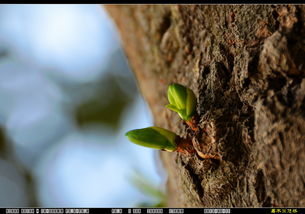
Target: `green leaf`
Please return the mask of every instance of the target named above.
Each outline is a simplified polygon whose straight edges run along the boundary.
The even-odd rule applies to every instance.
[[[191,118],[194,114],[196,110],[196,104],[197,102],[195,94],[189,89],[187,89],[187,93],[186,108],[186,114],[188,118]]]
[[[178,113],[181,111],[174,105],[170,104],[169,104],[165,106],[167,108]]]
[[[175,142],[176,134],[168,130],[156,127],[147,127],[149,128],[138,129],[132,130],[126,133],[126,135],[130,141],[136,144],[147,147],[157,149],[161,149],[169,151],[175,151],[177,146]]]
[[[185,102],[187,97],[186,88],[183,86],[179,84],[174,83],[170,85],[168,89],[168,97],[170,104],[171,104],[175,105],[178,109],[182,109],[185,108],[186,104]]]
[[[188,119],[187,114],[186,116],[185,110],[180,110],[178,113],[178,114],[183,120],[187,121]]]
[[[196,110],[196,106],[197,102],[196,97],[192,90],[181,85],[176,83],[174,83],[168,86],[168,99],[170,103],[170,104],[166,105],[167,108],[173,111],[177,112],[182,119],[187,121],[188,120],[195,114]]]
[[[173,106],[177,106],[174,96],[174,92],[172,87],[171,84],[168,88],[167,94],[168,98],[168,99],[171,105],[172,104]]]
[[[166,137],[169,142],[175,146],[176,146],[176,145],[175,141],[177,136],[176,134],[172,132],[162,128],[156,127],[152,126],[154,127],[150,127],[153,129],[157,131],[164,137]]]

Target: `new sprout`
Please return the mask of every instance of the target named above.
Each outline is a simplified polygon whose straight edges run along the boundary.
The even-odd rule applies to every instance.
[[[147,147],[157,149],[163,150],[171,152],[176,151],[180,153],[188,154],[192,154],[196,152],[195,151],[192,145],[192,143],[190,139],[184,139],[179,137],[179,136],[172,132],[168,130],[154,126],[146,128],[132,130],[126,133],[126,135],[130,141],[136,144]]]
[[[168,130],[161,128],[152,126],[147,128],[139,129],[132,130],[126,133],[126,135],[130,141],[136,144],[147,147],[157,149],[169,151],[175,151],[177,148],[176,140],[177,136],[176,134]]]
[[[130,141],[136,144],[147,147],[157,149],[173,152],[174,151],[181,153],[188,154],[192,154],[197,153],[193,146],[191,139],[184,139],[180,137],[174,133],[168,130],[153,126],[148,128],[138,129],[132,130],[126,133],[126,135]],[[192,90],[183,86],[179,84],[174,83],[169,86],[168,91],[168,97],[169,103],[166,107],[178,113],[181,118],[195,131],[198,131],[197,121],[196,114],[196,106],[197,104],[196,97]]]
[[[167,108],[174,111],[178,113],[181,118],[186,121],[189,121],[195,113],[196,111],[196,99],[195,95],[192,90],[181,85],[176,83],[172,83],[168,88],[168,99],[170,103],[170,104],[166,105]]]
[[[195,118],[197,101],[194,93],[192,90],[181,85],[176,83],[172,83],[174,84],[169,85],[167,95],[168,95],[168,99],[170,104],[166,105],[167,108],[178,113],[181,118],[194,130],[197,130],[196,120]]]

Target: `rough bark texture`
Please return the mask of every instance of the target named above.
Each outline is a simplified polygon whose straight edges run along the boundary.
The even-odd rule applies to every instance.
[[[184,137],[188,136],[195,137],[193,133],[180,119],[177,114],[168,110],[164,107],[168,102],[166,96],[167,86],[173,82],[180,83],[194,90],[198,100],[198,112],[200,119],[200,128],[207,130],[210,139],[215,139],[214,143],[210,140],[207,146],[220,153],[222,159],[218,161],[209,159],[203,160],[196,156],[188,157],[173,153],[161,152],[161,157],[169,175],[168,184],[168,206],[179,207],[250,207],[273,206],[305,206],[305,74],[305,7],[296,5],[216,5],[212,6],[204,5],[142,5],[140,6],[106,6],[107,10],[117,24],[129,62],[138,80],[139,86],[152,111],[156,125],[173,131]],[[198,139],[201,143],[205,143],[202,139]]]

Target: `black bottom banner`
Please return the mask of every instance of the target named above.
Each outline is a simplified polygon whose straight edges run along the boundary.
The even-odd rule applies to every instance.
[[[97,214],[101,213],[110,214],[216,214],[214,213],[223,214],[259,214],[272,214],[277,213],[284,214],[305,214],[305,208],[0,208],[0,214],[90,214]]]

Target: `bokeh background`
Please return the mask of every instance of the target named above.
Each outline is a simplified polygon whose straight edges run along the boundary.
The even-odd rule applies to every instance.
[[[122,49],[117,31],[111,19],[101,5],[0,5],[0,207],[25,207],[29,206],[50,207],[124,207],[147,206],[164,206],[166,202],[164,194],[164,183],[166,176],[162,168],[156,151],[138,146],[129,142],[124,135],[128,130],[152,125],[152,118],[147,105],[139,93],[135,80]]]

